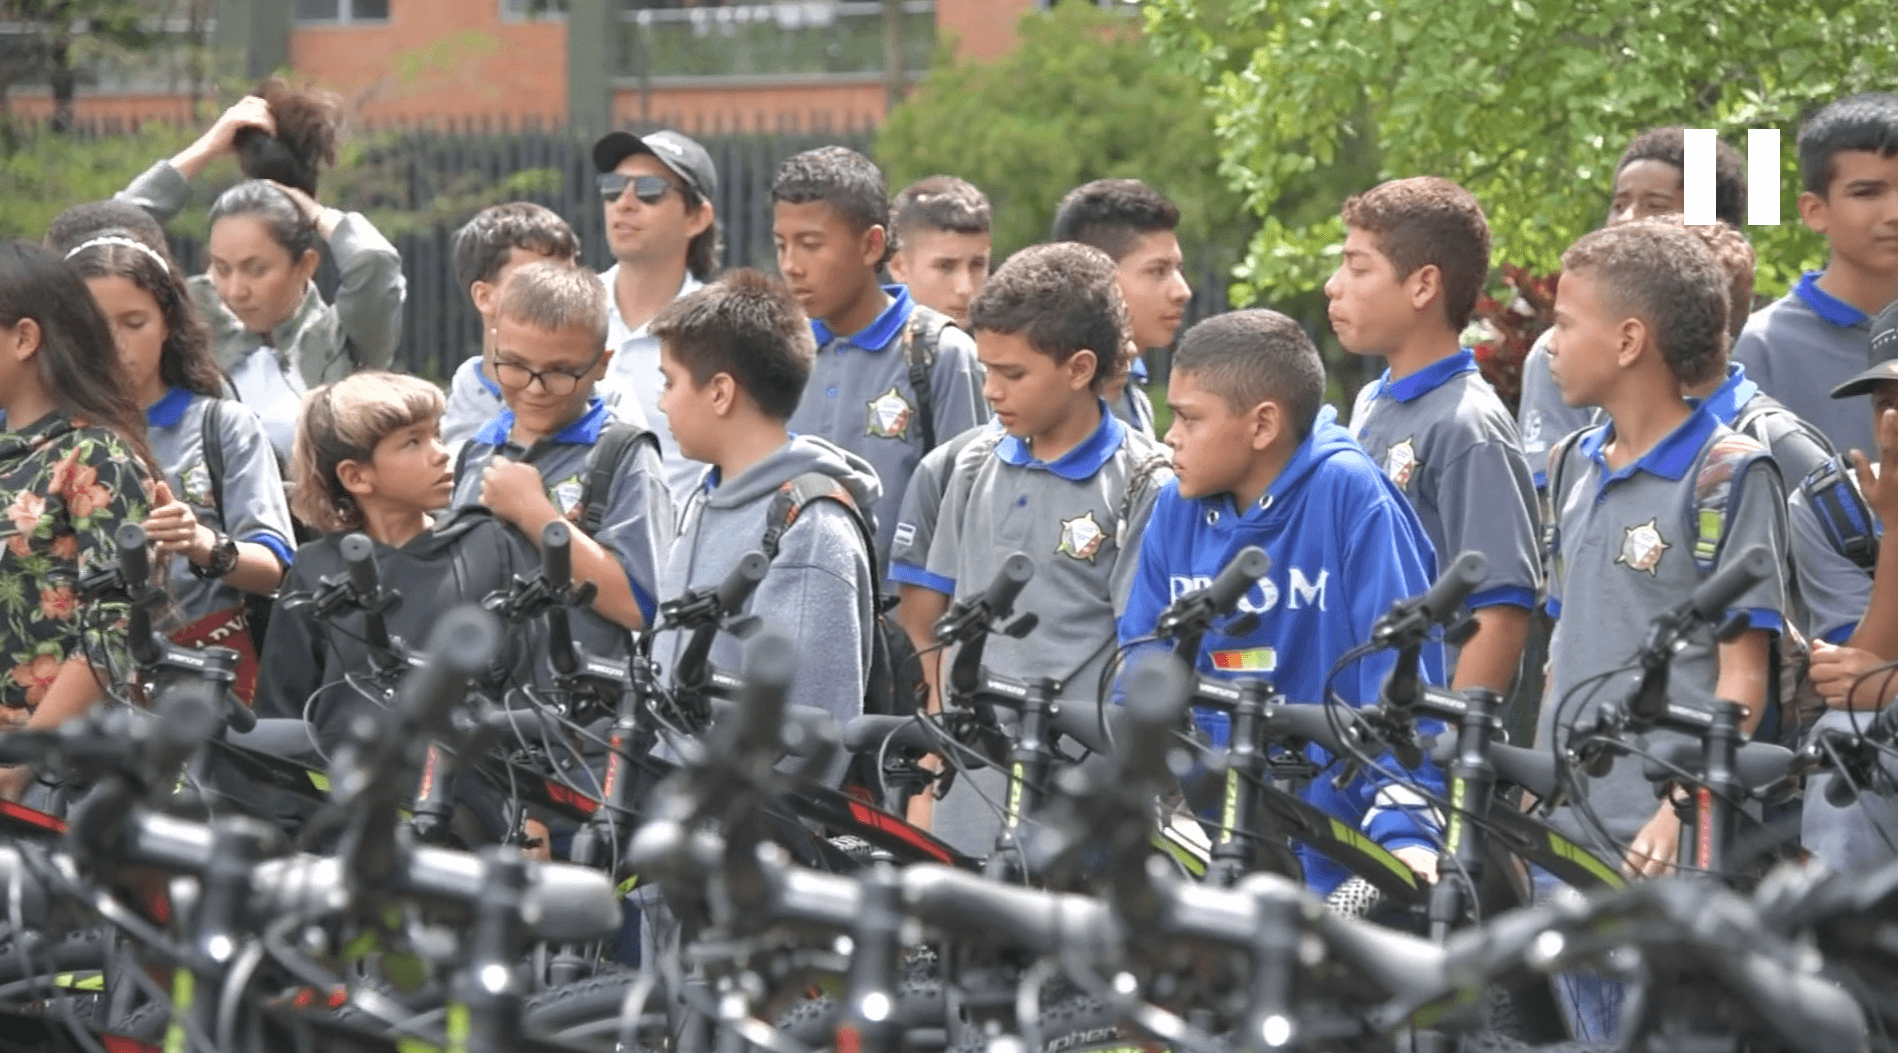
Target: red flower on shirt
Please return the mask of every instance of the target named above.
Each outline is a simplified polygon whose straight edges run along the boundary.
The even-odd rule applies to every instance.
[[[56,655],[41,654],[13,668],[10,675],[17,685],[26,689],[26,704],[30,707],[35,707],[42,701],[56,678],[63,663]]]
[[[62,534],[54,538],[52,544],[52,553],[55,558],[64,561],[76,563],[79,557],[78,538],[70,534]]]
[[[6,514],[19,534],[27,535],[32,533],[45,513],[46,500],[36,492],[22,490],[8,507]]]
[[[70,619],[78,609],[78,597],[71,587],[64,585],[41,588],[40,597],[40,610],[48,618],[62,620]]]

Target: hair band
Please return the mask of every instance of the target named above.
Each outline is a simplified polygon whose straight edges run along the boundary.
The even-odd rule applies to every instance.
[[[102,246],[119,246],[131,248],[141,252],[160,265],[167,274],[171,274],[171,267],[164,257],[147,244],[128,237],[116,235],[103,235],[81,243],[67,252],[64,259],[68,260],[85,249]]]

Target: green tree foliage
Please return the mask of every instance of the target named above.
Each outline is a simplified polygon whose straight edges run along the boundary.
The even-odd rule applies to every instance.
[[[1890,0],[1202,0],[1147,0],[1148,37],[1170,66],[1203,85],[1219,142],[1220,170],[1263,222],[1235,275],[1234,302],[1316,287],[1335,265],[1341,194],[1319,192],[1327,183],[1360,190],[1380,179],[1429,173],[1457,180],[1481,200],[1495,234],[1496,258],[1546,273],[1556,269],[1562,248],[1602,221],[1615,163],[1627,142],[1645,129],[1668,124],[1713,128],[1741,149],[1746,128],[1782,130],[1781,226],[1747,229],[1761,255],[1760,291],[1781,293],[1801,269],[1822,264],[1825,245],[1797,220],[1798,180],[1794,145],[1799,119],[1818,105],[1856,91],[1889,88],[1898,57]]]
[[[989,64],[955,60],[943,54],[907,102],[893,110],[876,143],[876,155],[894,189],[929,174],[954,173],[981,187],[994,205],[994,235],[997,261],[1011,251],[1047,239],[1059,198],[1074,186],[1098,178],[1134,176],[1160,189],[1182,208],[1180,239],[1190,255],[1222,251],[1235,259],[1252,228],[1239,195],[1217,175],[1212,117],[1193,78],[1161,67],[1128,18],[1085,4],[1062,4],[1046,12],[1029,13],[1019,24],[1020,47]]]

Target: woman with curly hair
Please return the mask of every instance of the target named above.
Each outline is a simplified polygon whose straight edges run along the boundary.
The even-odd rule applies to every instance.
[[[194,144],[143,173],[119,196],[142,207],[162,222],[184,208],[191,179],[219,156],[235,155],[247,179],[221,194],[211,208],[207,273],[189,279],[190,292],[210,323],[214,361],[229,374],[240,398],[258,412],[281,463],[289,463],[298,403],[307,390],[365,368],[384,368],[392,361],[399,339],[406,286],[396,249],[363,215],[320,205],[316,197],[319,169],[334,162],[341,113],[334,94],[296,90],[274,77],[227,110]],[[334,304],[324,302],[313,280],[323,242],[329,246],[341,277]]]

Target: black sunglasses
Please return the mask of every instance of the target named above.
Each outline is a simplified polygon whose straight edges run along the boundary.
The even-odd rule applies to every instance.
[[[673,187],[665,178],[652,175],[629,176],[621,173],[602,173],[597,176],[597,185],[603,199],[608,203],[616,202],[629,187],[636,199],[647,205],[657,205]]]

